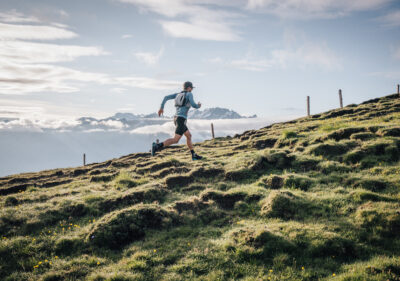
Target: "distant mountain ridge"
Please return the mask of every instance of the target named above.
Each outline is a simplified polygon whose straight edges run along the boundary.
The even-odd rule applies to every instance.
[[[7,117],[0,117],[0,128],[10,128],[13,126],[19,126],[19,130],[24,129],[23,125],[30,125],[26,128],[36,131],[51,131],[76,132],[115,131],[130,131],[142,127],[154,125],[162,125],[170,121],[174,117],[170,116],[161,116],[160,118],[156,112],[147,114],[136,114],[128,112],[117,112],[112,116],[104,118],[96,118],[88,116],[81,117],[74,120],[66,120],[61,122],[52,120],[23,120],[19,118]],[[241,114],[229,109],[216,107],[214,108],[207,108],[203,110],[193,110],[189,111],[189,119],[206,120],[231,119],[239,119],[254,118],[258,116],[254,115],[249,117],[240,115]]]
[[[127,112],[123,113],[119,112],[112,116],[102,119],[98,119],[91,117],[82,117],[78,119],[79,124],[74,127],[74,129],[81,130],[90,130],[117,129],[132,130],[141,127],[151,125],[160,125],[171,120],[172,117],[166,116],[159,117],[157,113],[143,114],[135,114]],[[257,114],[249,117],[243,116],[232,110],[224,108],[216,107],[214,108],[207,108],[203,110],[190,110],[188,117],[191,119],[205,120],[226,119],[233,119],[256,118]]]
[[[257,116],[258,115],[254,115],[249,117],[243,116],[232,110],[224,108],[216,107],[214,108],[207,108],[203,110],[199,110],[191,111],[189,113],[189,118],[194,119],[208,119],[206,120],[215,119],[231,119],[252,118],[256,118]]]
[[[112,116],[107,118],[107,119],[111,119],[122,120],[122,119],[129,120],[136,120],[146,118],[158,118],[158,117],[157,113],[145,114],[147,115],[143,114],[138,115],[131,113],[116,113],[116,114]]]
[[[203,110],[193,110],[189,111],[188,117],[192,119],[204,119],[208,120],[213,119],[231,119],[252,118],[256,118],[258,115],[254,115],[247,117],[248,116],[243,116],[236,112],[232,110],[225,108],[216,107],[214,108],[207,108]],[[158,113],[142,114],[137,115],[132,113],[115,113],[117,114],[102,120],[122,120],[124,119],[128,121],[135,120],[153,118],[159,118]],[[165,118],[171,118],[166,116]]]

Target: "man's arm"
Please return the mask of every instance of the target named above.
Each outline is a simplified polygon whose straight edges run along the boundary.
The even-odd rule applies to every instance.
[[[178,95],[177,94],[178,93],[173,94],[165,96],[161,104],[160,108],[158,112],[158,115],[161,116],[163,114],[163,110],[166,102],[171,99],[176,99],[174,98]]]
[[[176,93],[174,94],[173,94],[165,96],[161,104],[160,109],[164,109],[165,104],[168,100],[175,99],[177,95],[177,93]]]
[[[193,107],[197,109],[200,108],[201,104],[199,103],[200,104],[196,104],[194,100],[193,95],[192,93],[188,93],[187,98],[188,98],[191,105]]]

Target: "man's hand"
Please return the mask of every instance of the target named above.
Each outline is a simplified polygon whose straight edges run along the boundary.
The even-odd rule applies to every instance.
[[[199,101],[198,103],[199,109],[201,107],[201,103]]]
[[[158,114],[160,117],[163,113],[163,109],[159,109]]]

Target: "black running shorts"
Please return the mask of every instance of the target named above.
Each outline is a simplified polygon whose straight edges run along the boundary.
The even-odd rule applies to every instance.
[[[176,127],[175,133],[182,136],[188,129],[186,125],[186,123],[187,119],[183,117],[179,116],[175,116],[174,121],[174,123]]]

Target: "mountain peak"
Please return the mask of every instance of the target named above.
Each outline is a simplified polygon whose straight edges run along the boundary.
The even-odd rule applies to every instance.
[[[235,119],[248,118],[244,116],[243,116],[232,110],[224,108],[216,107],[212,108],[207,108],[203,110],[191,110],[188,117],[192,119],[209,119],[207,120],[214,119]],[[253,115],[254,118],[257,115]]]
[[[128,121],[132,120],[136,120],[140,118],[141,116],[130,113],[121,113],[119,112],[115,114],[111,117],[109,117],[113,119],[117,119],[121,120],[124,119]]]

